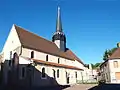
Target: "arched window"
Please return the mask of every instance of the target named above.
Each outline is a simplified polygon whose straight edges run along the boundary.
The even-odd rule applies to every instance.
[[[53,68],[53,77],[56,78],[55,71]]]
[[[60,59],[58,57],[58,63],[60,63]]]
[[[12,55],[12,51],[10,51],[10,59],[8,63],[9,63],[9,66],[11,66]]]
[[[59,78],[59,68],[57,71],[57,78]]]
[[[45,68],[43,66],[42,71],[42,78],[45,78],[46,74],[45,76]]]
[[[34,58],[34,51],[32,51],[31,54],[31,58]]]
[[[12,65],[16,64],[15,63],[15,59],[17,55],[16,51],[13,55]]]
[[[48,61],[48,55],[46,55],[46,61]]]
[[[75,76],[77,79],[77,72],[75,72]]]
[[[68,77],[67,71],[66,73],[66,77]]]

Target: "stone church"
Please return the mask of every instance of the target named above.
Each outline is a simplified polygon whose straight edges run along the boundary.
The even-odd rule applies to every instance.
[[[59,6],[58,8],[57,19],[56,26],[56,30],[52,37],[52,40],[50,41],[35,34],[21,27],[14,24],[11,29],[7,39],[3,48],[2,53],[1,51],[2,60],[3,66],[2,64],[3,78],[3,83],[6,84],[12,85],[31,86],[42,86],[61,85],[67,85],[76,84],[78,80],[79,81],[83,80],[86,78],[85,73],[85,66],[83,62],[68,48],[66,46],[66,37],[64,32],[63,32],[61,19],[60,8]]]

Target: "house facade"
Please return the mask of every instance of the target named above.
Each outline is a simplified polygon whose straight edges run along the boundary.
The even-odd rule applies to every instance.
[[[87,80],[86,72],[86,68],[84,64],[70,49],[66,47],[66,37],[62,29],[62,25],[60,12],[60,8],[58,6],[58,12],[57,19],[56,30],[54,34],[53,33],[52,41],[50,41],[39,36],[20,27],[16,25],[13,25],[11,29],[9,34],[2,51],[1,53],[3,57],[2,59],[3,67],[2,65],[3,71],[3,83],[6,84],[12,85],[31,86],[48,86],[57,85],[76,84],[77,82],[78,81]]]
[[[102,79],[109,83],[120,83],[120,48],[118,45],[118,47],[108,59],[109,60],[107,60],[100,65],[100,79]]]
[[[92,64],[88,64],[87,67],[89,67],[84,70],[86,70],[86,74],[87,80],[86,82],[90,83],[91,82],[97,82],[98,80],[98,73],[97,68],[95,69],[92,68]]]

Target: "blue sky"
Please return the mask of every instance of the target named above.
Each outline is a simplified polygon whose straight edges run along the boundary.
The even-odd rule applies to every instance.
[[[79,56],[80,59],[85,63],[92,63],[101,62],[102,60],[102,56],[105,50],[111,48],[116,47],[116,43],[120,41],[120,0],[60,0],[59,4],[61,8],[62,18],[63,29],[66,35],[67,39],[67,47],[69,47],[75,54]],[[0,51],[2,50],[3,46],[11,28],[13,24],[15,24],[25,28],[32,32],[33,32],[47,39],[51,40],[52,35],[55,31],[56,23],[56,19],[58,0],[0,0]]]

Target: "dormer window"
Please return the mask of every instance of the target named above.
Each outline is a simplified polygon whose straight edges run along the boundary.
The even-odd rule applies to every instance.
[[[46,55],[46,61],[48,61],[48,55]]]
[[[31,58],[34,58],[34,51],[32,51],[31,54]]]

